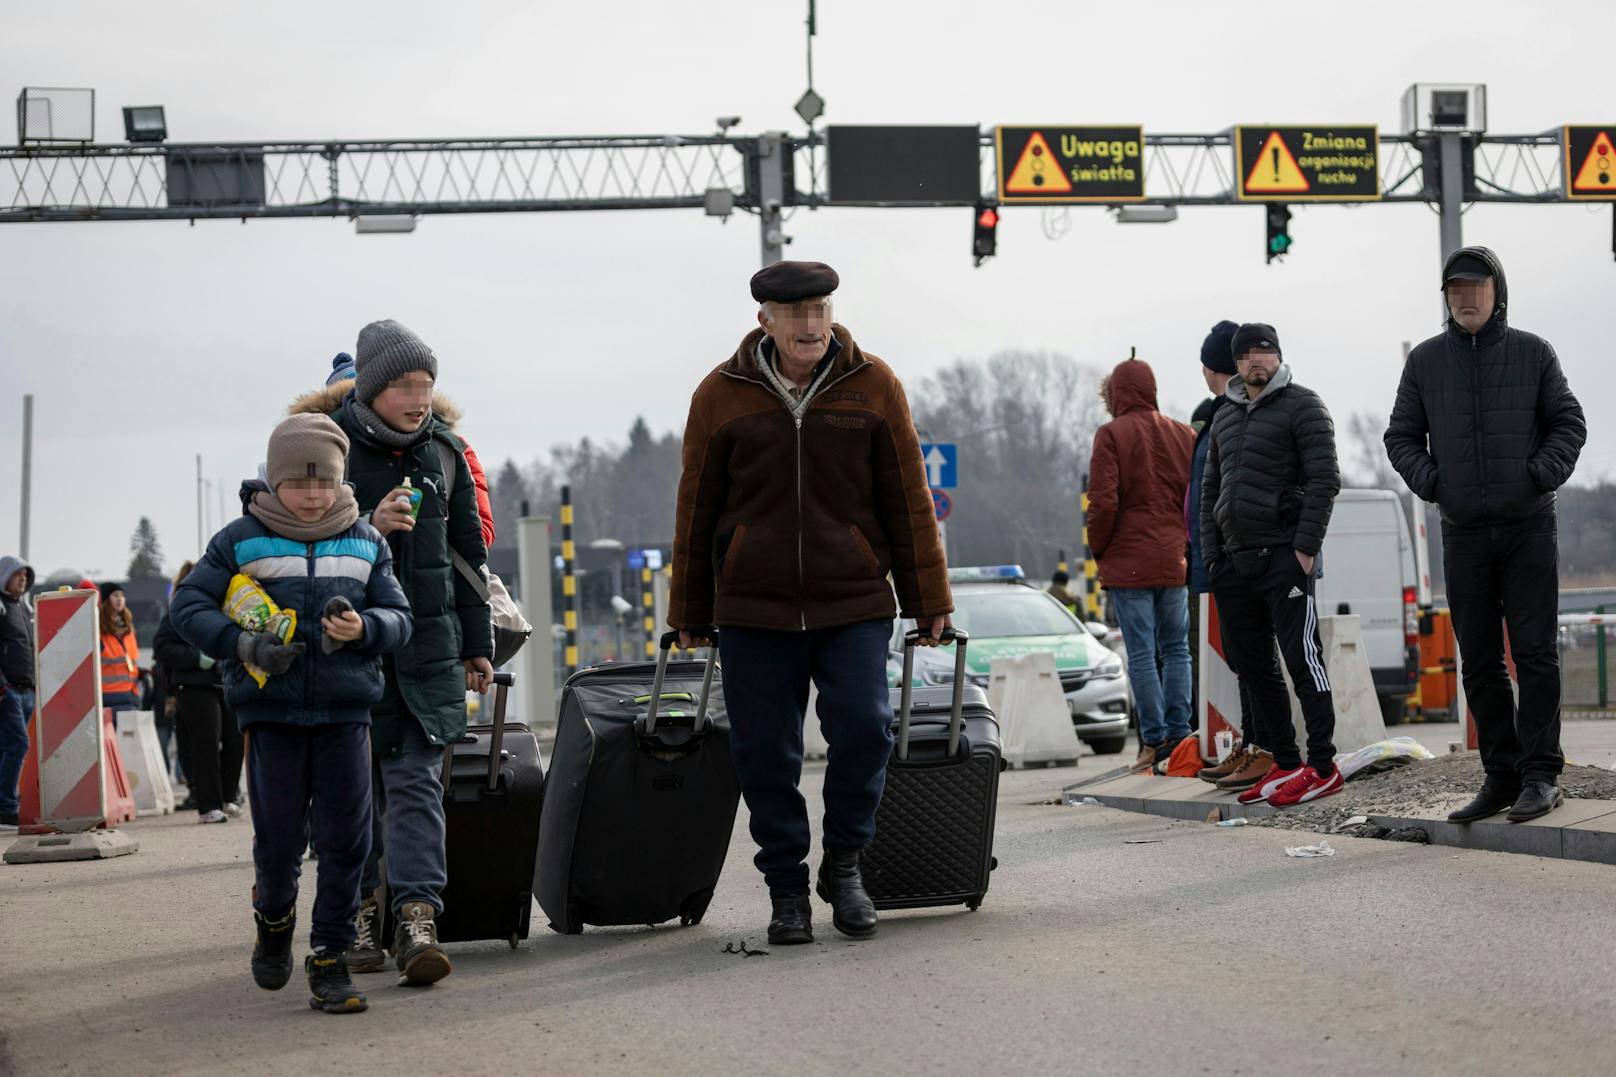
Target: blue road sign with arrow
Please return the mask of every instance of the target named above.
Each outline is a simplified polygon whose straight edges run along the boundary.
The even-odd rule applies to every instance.
[[[920,448],[927,475],[927,485],[933,489],[952,489],[957,487],[957,445],[953,443],[922,443]]]

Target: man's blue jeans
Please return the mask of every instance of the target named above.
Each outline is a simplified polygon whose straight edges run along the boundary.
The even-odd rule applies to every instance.
[[[389,905],[396,914],[407,902],[425,902],[440,914],[443,906],[442,893],[447,881],[446,828],[441,777],[443,750],[431,744],[417,721],[407,720],[403,750],[395,756],[373,755],[373,790],[374,820],[370,853],[361,878],[361,894],[368,899],[380,884],[380,859],[386,856]],[[314,837],[319,856],[324,857],[323,837],[316,825]]]
[[[18,784],[29,746],[28,725],[35,706],[35,692],[9,688],[0,700],[0,816],[10,817],[18,814]]]
[[[1177,744],[1190,733],[1191,701],[1191,662],[1188,647],[1188,608],[1186,587],[1146,589],[1106,589],[1118,613],[1128,657],[1128,669],[1138,715],[1140,745]]]

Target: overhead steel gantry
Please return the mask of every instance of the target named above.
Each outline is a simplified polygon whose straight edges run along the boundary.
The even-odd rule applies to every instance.
[[[0,223],[337,217],[469,213],[700,208],[722,217],[737,208],[760,216],[764,264],[783,256],[783,211],[832,205],[823,183],[824,136],[761,135],[621,136],[284,142],[35,145],[0,147]],[[1534,135],[1380,135],[1380,203],[1428,202],[1441,208],[1443,253],[1458,246],[1458,216],[1464,202],[1552,203],[1565,201],[1560,131]],[[1145,134],[1146,205],[1245,205],[1236,197],[1232,131],[1209,134]],[[982,199],[997,201],[992,131],[981,137]],[[1473,180],[1460,161],[1473,145]]]

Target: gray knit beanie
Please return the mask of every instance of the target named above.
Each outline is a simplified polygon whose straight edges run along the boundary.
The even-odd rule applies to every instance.
[[[318,414],[297,414],[284,419],[271,434],[266,455],[265,474],[271,490],[276,490],[281,483],[293,479],[321,479],[340,484],[343,480],[350,441],[340,427],[327,416]]]
[[[360,402],[368,405],[393,381],[412,371],[424,371],[437,380],[437,360],[430,347],[408,328],[390,318],[369,323],[359,333],[354,359],[356,374],[355,391]]]

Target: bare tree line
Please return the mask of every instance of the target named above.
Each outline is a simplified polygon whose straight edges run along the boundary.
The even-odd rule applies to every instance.
[[[1073,561],[1081,556],[1080,493],[1096,429],[1107,417],[1097,389],[1103,373],[1064,354],[1007,349],[984,359],[959,359],[909,387],[911,410],[922,439],[959,445],[959,482],[947,531],[951,562],[957,564],[1020,563],[1034,579],[1048,576],[1063,549]],[[499,545],[515,545],[515,521],[525,501],[533,514],[559,519],[560,488],[570,482],[574,501],[575,535],[581,544],[608,537],[632,546],[671,545],[680,462],[681,433],[652,434],[643,418],[636,418],[622,442],[587,439],[555,448],[524,466],[507,459],[492,478]],[[1562,489],[1559,500],[1563,587],[1616,583],[1616,483]],[[1381,439],[1386,417],[1361,409],[1338,421],[1338,449],[1345,486],[1394,490],[1406,498],[1407,489],[1388,462]],[[1429,517],[1435,584],[1441,588],[1440,526],[1434,508]]]

